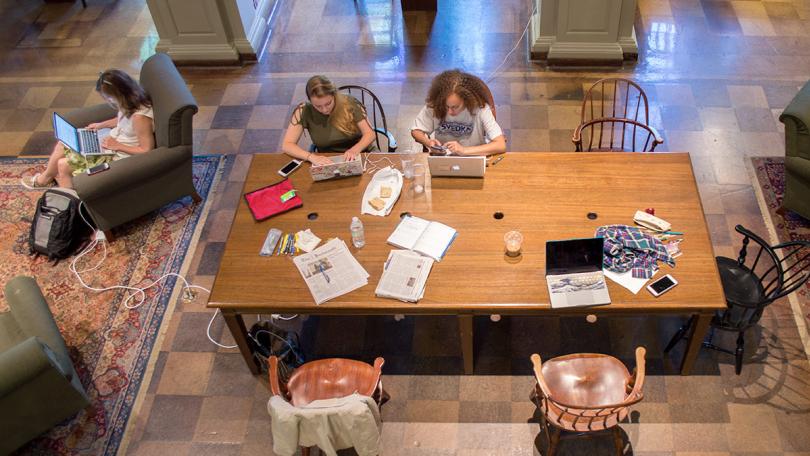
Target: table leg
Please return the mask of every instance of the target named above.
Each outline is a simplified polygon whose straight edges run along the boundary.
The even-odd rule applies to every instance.
[[[469,375],[473,374],[473,315],[458,315],[458,320],[464,368],[464,373]]]
[[[691,329],[687,342],[687,346],[681,367],[681,375],[689,375],[702,345],[702,343],[710,323],[712,316],[711,314],[698,314],[695,322]]]
[[[242,315],[234,311],[228,310],[223,310],[222,313],[226,323],[246,363],[252,374],[257,375],[260,373],[260,369],[254,357],[247,340],[247,330]]]

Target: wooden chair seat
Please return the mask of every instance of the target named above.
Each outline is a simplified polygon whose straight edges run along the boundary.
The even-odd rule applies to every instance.
[[[535,397],[543,417],[542,424],[548,440],[548,455],[553,455],[564,430],[580,434],[612,430],[617,454],[623,454],[623,444],[618,425],[629,414],[629,407],[643,399],[642,389],[645,375],[645,349],[639,346],[636,350],[636,370],[632,375],[617,358],[600,354],[574,354],[555,358],[543,363],[539,355],[531,355],[536,380]]]
[[[295,406],[299,407],[304,406],[316,400],[331,399],[347,396],[356,392],[362,395],[373,397],[379,401],[378,386],[380,382],[381,368],[384,363],[383,358],[376,358],[373,366],[363,362],[349,359],[334,358],[312,361],[305,364],[296,369],[286,384],[280,384],[277,373],[277,359],[270,357],[269,365],[271,389],[273,393],[283,396]]]

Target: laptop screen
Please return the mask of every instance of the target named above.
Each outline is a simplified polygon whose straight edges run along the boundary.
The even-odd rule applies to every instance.
[[[53,113],[53,127],[56,138],[74,151],[80,151],[80,148],[77,129],[56,113]]]
[[[557,241],[546,241],[546,275],[557,275],[597,271],[602,270],[603,252],[603,238],[587,238],[583,239],[577,239]]]

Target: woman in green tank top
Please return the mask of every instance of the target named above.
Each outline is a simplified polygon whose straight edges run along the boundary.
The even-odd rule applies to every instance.
[[[343,152],[345,160],[352,160],[363,151],[370,150],[375,138],[375,134],[368,121],[362,105],[354,98],[337,92],[336,86],[326,77],[318,75],[309,79],[306,86],[306,92],[309,102],[300,104],[294,112],[283,140],[282,150],[290,156],[319,165],[333,163],[327,158],[305,150],[297,144],[304,130],[307,129],[314,145],[322,152]]]

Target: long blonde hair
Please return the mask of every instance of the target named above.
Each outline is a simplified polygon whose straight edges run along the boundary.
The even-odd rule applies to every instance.
[[[318,97],[333,96],[335,101],[335,105],[329,117],[329,124],[341,132],[347,135],[354,135],[360,132],[359,128],[354,121],[354,117],[352,111],[352,100],[347,96],[338,92],[336,86],[325,76],[321,75],[317,75],[310,78],[306,85],[306,93],[308,100],[314,96]]]

